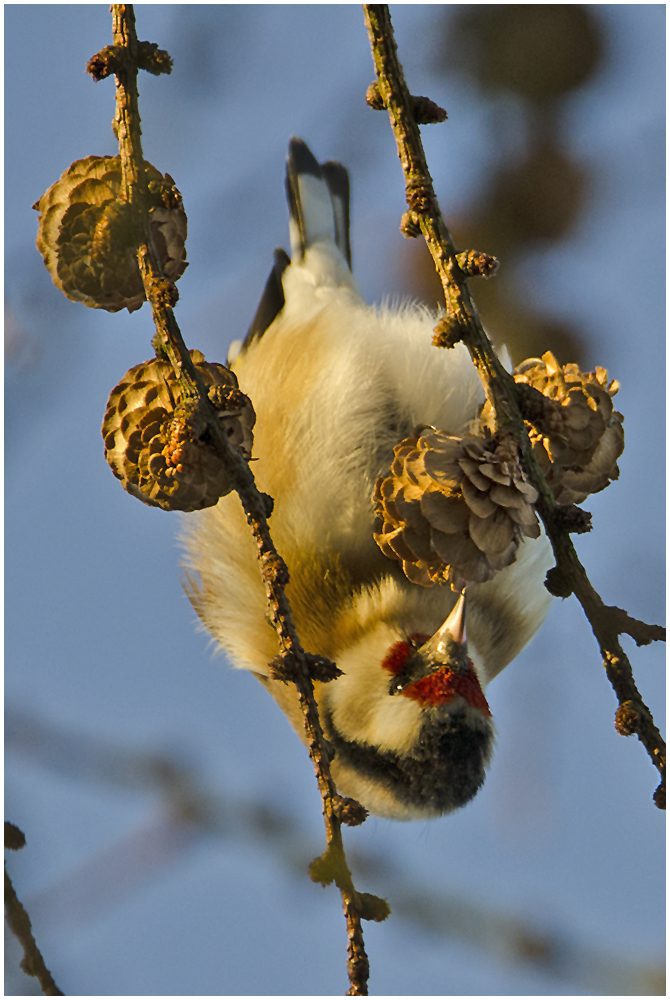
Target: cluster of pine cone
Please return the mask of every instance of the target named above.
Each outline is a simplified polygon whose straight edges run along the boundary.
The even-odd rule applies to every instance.
[[[126,490],[145,503],[168,510],[194,511],[213,505],[233,487],[208,434],[207,422],[198,402],[184,398],[178,379],[170,363],[154,358],[131,369],[110,394],[102,428],[107,462]],[[142,240],[136,209],[125,199],[120,156],[90,156],[74,162],[33,206],[39,213],[37,245],[54,282],[71,300],[112,312],[139,309],[146,297],[137,257]],[[181,196],[172,179],[145,161],[150,234],[164,277],[174,282],[185,272],[187,223]],[[204,383],[230,443],[246,461],[251,457],[255,414],[250,400],[239,389],[236,376],[221,364],[208,363],[199,351],[190,351],[191,359]]]
[[[414,435],[396,446],[390,476],[378,479],[375,487],[374,500],[377,517],[374,536],[382,551],[391,558],[402,562],[404,572],[411,581],[425,586],[448,582],[457,590],[468,582],[483,582],[514,561],[522,536],[539,537],[540,529],[533,505],[538,495],[522,473],[513,441],[496,443],[495,439],[472,436],[458,438],[433,428],[416,428]]]
[[[206,422],[184,404],[181,390],[171,364],[154,358],[131,369],[111,393],[102,427],[106,458],[112,470],[127,491],[145,503],[168,510],[192,511],[212,506],[233,489],[220,459],[207,439]],[[239,390],[236,375],[220,364],[206,362],[202,354],[194,350],[189,353],[208,390],[208,396],[217,410],[231,445],[248,461],[251,455],[255,414],[250,399]]]
[[[121,197],[122,181],[120,156],[90,156],[74,162],[33,206],[40,213],[37,245],[54,282],[69,298],[93,308],[100,308],[113,312],[126,308],[131,312],[139,308],[146,299],[136,253],[140,242],[134,209]],[[145,162],[150,202],[149,216],[152,236],[165,277],[174,282],[185,272],[187,221],[180,194],[169,174],[164,176],[149,163]]]
[[[374,494],[375,520],[374,537],[384,554],[401,563],[408,579],[425,587],[444,582],[459,590],[469,582],[484,582],[514,561],[523,537],[537,538],[541,531],[534,507],[538,495],[521,470],[514,441],[507,435],[497,435],[490,432],[493,413],[488,403],[481,409],[478,432],[460,438],[431,427],[421,427],[395,447],[390,473],[377,479]],[[622,415],[613,409],[612,400],[619,384],[607,381],[607,372],[601,368],[583,374],[574,363],[561,367],[550,352],[541,359],[528,359],[513,372],[516,381],[542,393],[531,397],[533,423],[527,425],[536,455],[559,504],[581,503],[589,494],[600,491],[618,476],[617,460],[623,450]]]
[[[552,353],[547,351],[540,359],[528,359],[513,372],[517,383],[526,384],[538,390],[548,400],[535,425],[528,423],[527,427],[537,458],[558,504],[580,504],[591,494],[601,491],[619,476],[617,461],[624,449],[623,415],[613,409],[612,398],[620,388],[616,381],[608,382],[607,370],[598,367],[592,372],[582,373],[576,364],[560,366]]]

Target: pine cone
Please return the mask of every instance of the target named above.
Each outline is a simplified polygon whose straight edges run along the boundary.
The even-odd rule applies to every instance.
[[[192,511],[215,505],[232,488],[219,458],[203,437],[206,427],[196,408],[182,402],[182,393],[171,365],[163,361],[154,359],[132,368],[111,393],[102,427],[106,458],[113,472],[127,491],[145,503],[168,510]],[[230,442],[246,460],[251,456],[255,415],[251,402],[238,388],[236,376],[221,364],[206,362],[202,353],[193,350],[190,355],[208,390],[209,398],[218,410]]]
[[[375,486],[374,500],[377,519],[373,537],[386,556],[402,562],[405,574],[412,582],[425,586],[449,582],[454,589],[461,589],[468,581],[483,582],[514,561],[522,536],[539,537],[540,527],[532,505],[538,497],[536,491],[525,479],[513,444],[497,442],[495,438],[467,436],[462,439],[432,428],[418,427],[412,436],[396,446],[390,476],[379,478]]]
[[[134,211],[121,196],[122,180],[120,157],[90,156],[74,162],[33,206],[40,214],[37,245],[54,282],[68,298],[94,308],[102,308],[114,313],[126,307],[131,312],[141,307],[145,295],[136,255],[140,240]],[[174,282],[185,272],[187,222],[180,194],[169,174],[164,176],[154,167],[145,161],[151,206],[150,215],[152,235],[165,276]]]
[[[612,398],[620,388],[616,380],[608,383],[606,370],[597,366],[595,372],[582,373],[574,363],[560,367],[552,352],[546,352],[541,359],[527,359],[515,370],[514,377],[517,382],[529,384],[560,405],[554,409],[549,426],[529,428],[533,447],[557,501],[562,504],[581,503],[589,494],[598,492],[619,476],[617,461],[624,448],[623,416],[613,409]]]

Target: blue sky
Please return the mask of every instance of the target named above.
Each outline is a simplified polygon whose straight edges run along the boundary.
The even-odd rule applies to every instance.
[[[9,865],[62,991],[79,995],[334,995],[346,992],[344,927],[337,893],[310,884],[304,864],[323,849],[320,807],[309,759],[280,712],[257,683],[213,655],[180,588],[175,516],[143,506],[120,489],[104,462],[99,428],[109,392],[128,368],[150,356],[150,312],[110,315],[69,302],[52,285],[34,246],[36,215],[29,207],[75,158],[112,152],[113,83],[93,83],[84,71],[87,58],[111,40],[107,5],[6,5],[5,271],[9,345],[6,369],[6,702],[10,720],[6,781],[7,816],[25,830],[29,845]],[[353,177],[352,241],[355,272],[369,302],[393,295],[404,187],[388,123],[362,99],[373,74],[361,10],[357,5],[136,5],[138,35],[168,49],[176,60],[172,77],[140,79],[145,156],[178,182],[189,218],[188,269],[181,282],[177,317],[188,344],[219,361],[252,318],[276,246],[288,244],[282,176],[287,139],[300,134],[321,159],[341,159]],[[556,603],[540,636],[488,689],[499,738],[487,785],[467,809],[434,823],[398,824],[375,819],[346,834],[353,854],[378,859],[358,876],[359,888],[400,898],[400,886],[524,922],[570,947],[577,942],[592,955],[613,952],[625,963],[660,963],[664,941],[663,816],[650,804],[657,777],[640,745],[613,732],[615,699],[604,677],[595,642],[574,599]],[[576,544],[592,581],[606,601],[650,622],[662,620],[664,604],[663,439],[665,5],[593,5],[608,40],[608,56],[595,79],[565,103],[561,138],[600,180],[571,240],[526,262],[532,297],[557,316],[576,316],[588,331],[587,359],[620,380],[627,443],[619,482],[587,503],[596,528]],[[601,982],[524,967],[486,940],[459,942],[397,917],[366,928],[374,995],[599,995]],[[482,110],[466,86],[432,76],[426,54],[438,5],[392,7],[401,57],[414,92],[427,93],[449,109],[449,125],[424,131],[431,169],[445,212],[477,197],[477,179],[491,155]],[[163,754],[189,767],[226,815],[184,843],[172,837],[164,798],[144,775],[142,754]],[[625,641],[642,692],[663,728],[663,650]],[[260,804],[286,815],[291,835],[264,838],[244,811]],[[101,762],[113,752],[130,754],[126,779],[111,778]]]

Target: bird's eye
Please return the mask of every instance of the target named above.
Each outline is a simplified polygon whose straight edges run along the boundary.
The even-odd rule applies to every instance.
[[[389,691],[389,695],[393,696],[394,695],[403,692],[408,686],[412,681],[408,679],[398,682],[398,678],[394,678],[390,686]]]

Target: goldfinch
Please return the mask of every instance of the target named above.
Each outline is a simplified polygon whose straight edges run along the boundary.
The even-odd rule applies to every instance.
[[[348,173],[338,162],[319,164],[302,140],[290,141],[286,182],[289,208],[291,257],[280,249],[245,341],[231,349],[229,363],[256,410],[253,469],[259,489],[275,498],[269,529],[291,575],[286,591],[303,648],[335,661],[343,675],[314,687],[323,729],[335,752],[331,768],[339,791],[360,801],[372,814],[404,820],[436,817],[466,804],[483,784],[495,732],[483,688],[521,651],[540,626],[551,602],[543,578],[554,562],[546,536],[520,538],[515,561],[484,582],[469,582],[461,594],[446,583],[426,587],[408,579],[401,560],[388,557],[375,539],[375,484],[389,474],[398,444],[427,427],[458,437],[471,431],[485,396],[465,346],[443,351],[431,346],[436,315],[416,303],[370,306],[364,302],[351,270]],[[294,686],[271,678],[269,663],[278,655],[277,637],[268,620],[265,592],[257,564],[256,549],[237,496],[231,494],[209,509],[187,515],[184,532],[188,594],[201,621],[235,666],[250,670],[269,691],[302,737],[303,725]]]

